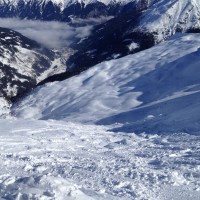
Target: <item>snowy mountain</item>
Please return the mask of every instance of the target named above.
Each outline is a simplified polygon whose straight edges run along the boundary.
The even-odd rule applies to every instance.
[[[161,0],[156,3],[147,9],[143,14],[140,21],[140,29],[151,33],[156,33],[156,39],[158,42],[163,40],[174,34],[176,32],[199,31],[200,31],[200,2],[197,0],[172,0],[168,1],[164,0]]]
[[[69,21],[71,16],[79,17],[84,18],[92,17],[107,16],[114,15],[120,12],[121,8],[125,4],[129,3],[129,1],[123,1],[101,0],[99,1],[95,0],[91,1],[85,0],[32,0],[15,0],[13,1],[7,0],[0,2],[0,17],[19,17],[23,19],[33,19],[50,20]],[[135,5],[135,0],[133,0],[133,4]]]
[[[60,82],[48,83],[33,90],[24,98],[13,105],[12,109],[13,119],[0,119],[0,140],[1,150],[0,159],[1,163],[0,178],[1,187],[0,198],[5,199],[25,199],[70,200],[80,199],[87,200],[145,200],[200,200],[199,170],[200,162],[200,138],[199,134],[200,126],[199,106],[200,98],[200,76],[199,72],[200,60],[200,34],[178,34],[166,41],[146,50],[119,59],[103,62],[76,76]]]
[[[57,72],[62,71],[62,68],[65,68],[65,63],[62,62],[60,55],[40,45],[34,41],[29,39],[18,33],[12,30],[4,28],[0,28],[0,90],[0,96],[2,99],[0,104],[8,104],[4,101],[12,101],[18,96],[20,96],[31,89],[40,81],[46,78],[47,76]]]
[[[157,23],[161,22],[164,29],[168,27],[167,23],[170,21],[170,23],[179,23],[178,27],[174,27],[183,30],[182,24],[189,23],[196,23],[195,21],[199,19],[199,0],[168,0],[170,1],[162,0],[0,0],[0,17],[18,17],[22,19],[34,19],[49,20],[70,21],[70,18],[74,17],[85,18],[105,16],[117,16],[129,12],[133,14],[139,11],[144,11],[144,20],[141,22],[145,24],[147,19],[151,23]]]
[[[200,137],[199,133],[200,127],[200,70],[200,33],[190,33],[199,31],[199,2],[192,0],[163,0],[107,1],[48,1],[19,1],[22,7],[27,6],[21,17],[50,20],[54,19],[67,21],[70,12],[82,18],[97,17],[103,8],[106,16],[108,7],[116,14],[112,19],[95,27],[90,35],[79,38],[81,43],[71,45],[78,50],[67,63],[67,71],[57,75],[57,72],[66,68],[66,64],[63,64],[61,54],[46,48],[16,32],[5,28],[0,28],[0,145],[0,199],[8,199],[85,200],[171,200],[200,200]],[[13,15],[11,5],[14,11],[18,3],[14,0],[6,9]],[[36,10],[39,2],[42,9],[46,9],[47,13]],[[60,13],[66,12],[65,18],[60,18]],[[10,101],[14,102],[10,109]]]
[[[99,18],[102,16],[109,16],[108,19],[113,15],[112,19],[95,27],[91,35],[83,40],[79,43],[75,42],[73,48],[77,48],[77,53],[69,59],[67,66],[74,67],[73,74],[76,74],[90,67],[103,61],[121,57],[133,53],[146,49],[160,42],[165,40],[177,32],[200,32],[200,4],[198,0],[122,0],[112,1],[114,0],[94,0],[90,1],[86,0],[51,0],[31,0],[15,0],[13,1],[7,0],[5,1],[0,1],[0,17],[18,17],[24,19],[33,19],[50,20],[67,21],[73,23],[74,19],[82,19]],[[55,80],[59,80],[59,78],[55,76]]]
[[[129,10],[133,11],[145,9],[150,6],[154,4],[158,0],[0,0],[0,17],[18,17],[24,19],[34,19],[49,20],[70,21],[71,16],[72,17],[87,18],[105,16],[115,16],[128,11]]]
[[[141,2],[149,2],[147,1],[136,1],[136,10],[132,9],[126,9],[127,12],[117,16],[105,23],[95,27],[91,35],[80,43],[75,45],[79,51],[69,60],[68,65],[74,67],[79,70],[82,71],[90,67],[103,61],[121,57],[133,53],[146,49],[160,42],[165,40],[177,32],[200,32],[200,2],[196,0],[159,0],[148,3],[146,7],[142,6]]]
[[[61,82],[50,83],[43,86],[39,87],[18,103],[13,110],[16,116],[28,119],[53,119],[89,123],[108,124],[121,123],[124,125],[123,130],[137,132],[148,132],[152,133],[165,131],[168,132],[183,132],[187,131],[194,132],[199,130],[199,113],[198,109],[199,89],[199,51],[200,45],[199,34],[188,34],[182,35],[180,34],[167,41],[153,47],[147,50],[115,60],[104,62],[76,76]]]

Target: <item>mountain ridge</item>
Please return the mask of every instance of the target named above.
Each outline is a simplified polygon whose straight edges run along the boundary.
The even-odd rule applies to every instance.
[[[3,98],[2,101],[12,102],[18,97],[23,95],[28,91],[35,87],[38,82],[44,79],[51,74],[56,73],[58,66],[60,71],[62,71],[62,68],[65,68],[65,64],[61,61],[59,57],[60,55],[49,49],[44,47],[36,42],[24,36],[17,32],[10,29],[0,27],[0,87],[0,98]]]

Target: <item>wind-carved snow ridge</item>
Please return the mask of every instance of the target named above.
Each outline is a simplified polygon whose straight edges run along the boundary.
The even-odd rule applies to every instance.
[[[108,127],[91,125],[85,125],[55,121],[49,120],[50,121],[0,120],[0,144],[1,148],[0,159],[1,164],[0,171],[0,198],[7,199],[48,199],[63,200],[67,199],[100,200],[107,199],[116,200],[122,199],[126,200],[136,199],[141,200],[145,199],[152,200],[170,200],[173,198],[179,200],[183,198],[189,200],[198,200],[200,195],[199,170],[200,164],[199,160],[200,152],[200,137],[186,134],[154,135],[141,135],[107,132]]]

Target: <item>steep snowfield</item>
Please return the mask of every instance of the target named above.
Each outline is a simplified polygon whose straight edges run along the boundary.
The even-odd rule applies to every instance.
[[[118,200],[122,199],[127,200],[169,200],[173,199],[180,200],[198,200],[200,197],[200,184],[199,180],[200,174],[200,137],[186,134],[154,135],[141,135],[117,133],[107,131],[107,127],[101,126],[75,124],[50,120],[46,121],[4,120],[0,120],[0,160],[1,164],[0,169],[0,199],[29,199],[62,200],[104,200]]]
[[[0,199],[53,200],[151,200],[200,200],[200,137],[199,133],[200,127],[200,70],[200,34],[177,34],[169,40],[144,51],[118,59],[101,63],[75,77],[59,82],[48,83],[34,90],[12,107],[11,112],[17,119],[0,119]],[[186,30],[194,25],[198,27],[199,3],[193,0],[189,1],[167,1],[161,0],[152,7],[154,14],[148,10],[144,14],[148,13],[147,24],[141,23],[141,29],[158,32],[158,40],[168,37],[178,28]],[[18,46],[19,53],[13,58],[21,64],[13,66],[23,75],[27,60],[32,61],[25,56],[30,51]],[[1,118],[9,117],[9,106],[6,100],[0,96],[0,114]],[[51,72],[51,68],[38,76],[41,80]],[[10,61],[9,52],[1,59],[2,63]],[[59,60],[55,59],[51,65],[59,65]],[[7,85],[10,89],[16,89],[10,85]],[[144,1],[150,4],[154,1]],[[138,44],[132,43],[132,48]],[[165,23],[167,19],[170,23]]]
[[[190,131],[194,132],[198,131],[200,127],[199,108],[199,86],[200,82],[198,69],[200,64],[199,55],[200,39],[198,34],[189,34],[185,35],[179,35],[148,50],[132,55],[123,58],[102,63],[85,72],[80,75],[61,82],[50,83],[40,87],[34,91],[16,105],[14,107],[13,111],[17,117],[28,119],[59,119],[68,121],[85,122],[90,123],[97,122],[103,124],[112,124],[118,122],[126,125],[125,130],[141,132],[145,131],[150,132],[160,132],[165,131],[169,132],[184,131]]]
[[[200,1],[196,0],[160,0],[144,12],[140,23],[140,28],[145,31],[153,33],[153,32],[157,34],[155,36],[157,39],[157,41],[162,41],[162,40],[167,38],[172,35],[177,31],[182,32],[187,31],[191,29],[200,29]]]

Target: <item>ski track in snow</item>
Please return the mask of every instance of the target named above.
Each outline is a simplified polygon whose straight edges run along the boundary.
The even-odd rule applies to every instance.
[[[50,120],[46,121],[28,120],[2,120],[0,122],[0,190],[0,199],[80,199],[114,199],[163,200],[176,199],[195,200],[199,199],[200,195],[200,136],[184,134],[160,135],[133,134],[115,133],[108,131],[108,127],[91,125],[84,125]]]

